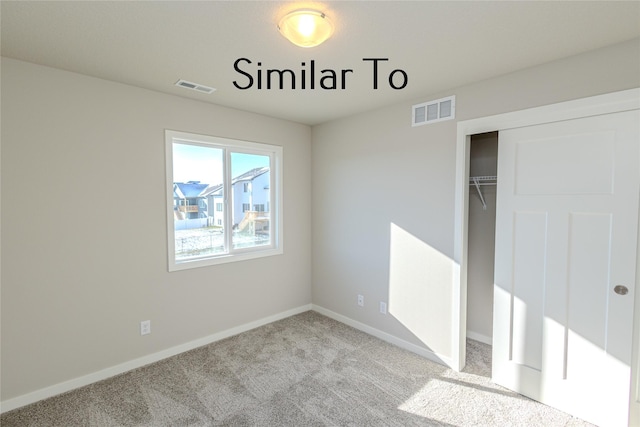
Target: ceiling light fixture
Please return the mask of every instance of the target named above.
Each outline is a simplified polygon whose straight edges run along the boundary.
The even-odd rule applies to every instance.
[[[278,27],[280,33],[295,45],[306,48],[317,46],[329,38],[333,32],[333,26],[324,13],[314,10],[306,10],[296,10],[285,15],[279,22]]]

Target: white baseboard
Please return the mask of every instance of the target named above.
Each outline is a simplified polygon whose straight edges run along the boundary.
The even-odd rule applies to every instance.
[[[453,369],[453,361],[451,357],[438,354],[428,349],[424,348],[377,329],[317,305],[312,304],[312,310],[366,333],[394,345],[424,357],[437,363],[445,365]]]
[[[481,334],[471,331],[468,330],[466,336],[467,334],[467,338],[484,343],[490,345],[492,345],[492,338],[485,335]]]
[[[0,414],[51,397],[112,377],[182,353],[256,328],[307,311],[312,310],[399,347],[446,366],[453,367],[453,362],[450,357],[441,355],[382,331],[314,304],[308,304],[251,322],[205,337],[136,359],[83,376],[0,402]],[[468,331],[467,337],[483,342],[489,338]]]
[[[115,376],[176,355],[256,328],[274,322],[312,309],[312,305],[308,304],[251,322],[205,337],[145,356],[83,376],[0,402],[0,414],[51,397]]]

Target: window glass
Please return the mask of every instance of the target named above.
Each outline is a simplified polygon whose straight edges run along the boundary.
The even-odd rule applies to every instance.
[[[225,253],[225,242],[224,229],[214,221],[216,212],[210,212],[209,207],[215,198],[216,193],[222,198],[223,164],[224,149],[178,142],[173,142],[172,147],[173,153],[173,175],[172,179],[174,212],[173,212],[175,252],[176,262],[206,255]],[[218,187],[220,191],[211,191]]]
[[[266,245],[270,244],[270,213],[255,209],[256,204],[264,204],[270,201],[270,191],[269,184],[271,179],[270,168],[270,157],[265,155],[231,152],[232,185],[234,202],[232,244],[235,249]]]

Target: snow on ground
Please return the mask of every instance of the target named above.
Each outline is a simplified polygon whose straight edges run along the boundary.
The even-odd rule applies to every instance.
[[[224,253],[224,233],[222,228],[205,227],[196,229],[178,230],[175,231],[175,244],[176,258],[179,259],[189,258],[195,256],[210,255],[220,253]],[[234,249],[269,244],[269,235],[256,235],[246,232],[241,232],[233,231],[232,240]]]

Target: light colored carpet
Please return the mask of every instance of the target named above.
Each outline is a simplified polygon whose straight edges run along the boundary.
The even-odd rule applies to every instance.
[[[458,373],[314,312],[303,313],[74,391],[3,414],[0,423],[3,427],[20,426],[155,426],[419,426],[589,426],[585,422],[497,386],[490,381],[490,346],[469,340],[467,368]]]

